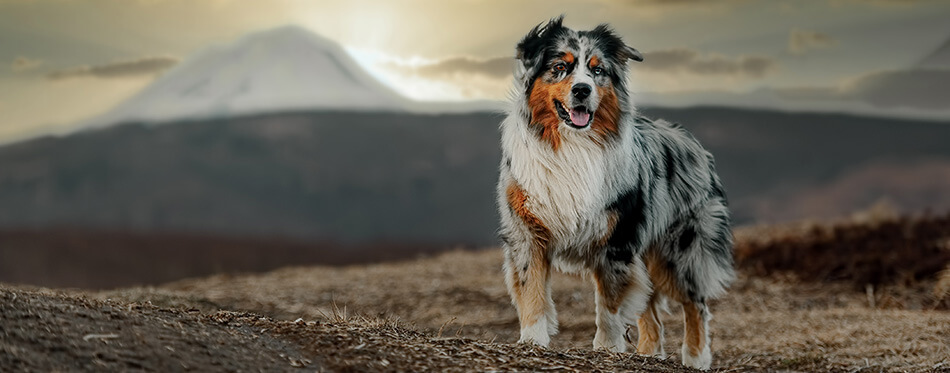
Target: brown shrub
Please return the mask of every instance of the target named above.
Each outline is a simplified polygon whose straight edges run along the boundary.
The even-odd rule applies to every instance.
[[[938,272],[950,263],[950,214],[940,216],[904,217],[841,222],[827,225],[804,224],[783,229],[765,228],[737,233],[736,256],[738,267],[753,275],[767,276],[779,273],[792,273],[799,279],[807,281],[843,281],[853,283],[857,289],[862,289],[867,285],[910,285],[922,281],[933,281]]]
[[[935,285],[933,295],[938,303],[938,307],[946,309],[950,309],[950,264],[948,264],[946,268],[941,272]]]
[[[218,273],[263,272],[286,266],[327,265],[347,265],[409,259],[447,249],[444,245],[382,241],[358,244],[327,241],[307,241],[281,237],[242,237],[180,232],[143,232],[99,229],[43,228],[39,229],[12,229],[0,230],[0,282],[56,287],[75,287],[101,289],[137,285],[158,284],[188,277],[205,276]]]

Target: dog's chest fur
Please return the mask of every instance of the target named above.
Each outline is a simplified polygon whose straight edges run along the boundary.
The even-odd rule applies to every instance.
[[[610,233],[607,206],[616,199],[618,193],[635,173],[631,168],[630,154],[620,151],[624,147],[599,144],[584,134],[567,132],[560,147],[555,150],[545,143],[532,139],[522,139],[528,141],[505,141],[506,151],[511,158],[510,175],[524,190],[528,197],[526,205],[543,223],[551,232],[550,249],[554,250],[555,260],[559,256],[574,257],[582,253],[566,252],[586,249],[592,242],[601,240]]]

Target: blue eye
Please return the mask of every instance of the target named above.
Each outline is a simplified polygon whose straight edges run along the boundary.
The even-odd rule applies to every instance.
[[[600,67],[594,67],[592,70],[593,74],[598,76],[603,74],[604,73],[604,69]]]

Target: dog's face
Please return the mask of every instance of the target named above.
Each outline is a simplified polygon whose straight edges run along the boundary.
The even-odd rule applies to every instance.
[[[575,31],[563,26],[561,17],[532,29],[517,46],[518,58],[525,69],[517,71],[524,85],[532,125],[543,127],[541,131],[553,133],[564,129],[578,131],[592,130],[603,134],[616,133],[621,109],[621,102],[627,98],[625,86],[626,67],[628,60],[642,61],[642,54],[628,46],[605,25],[601,25],[590,31]]]

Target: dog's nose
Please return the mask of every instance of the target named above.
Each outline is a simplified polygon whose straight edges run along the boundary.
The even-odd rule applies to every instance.
[[[572,87],[572,93],[575,98],[580,99],[584,99],[588,97],[591,93],[592,89],[590,85],[585,83],[581,83]]]

